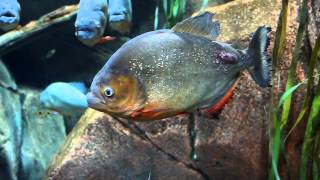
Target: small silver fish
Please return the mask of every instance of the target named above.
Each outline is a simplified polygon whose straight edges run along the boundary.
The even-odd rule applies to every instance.
[[[78,83],[72,83],[72,84],[61,82],[57,82],[50,84],[40,95],[40,101],[43,106],[47,108],[58,112],[62,114],[62,115],[71,116],[80,116],[85,110],[88,106],[85,94],[81,93],[85,91],[82,90],[83,86]],[[78,90],[77,87],[81,87]]]
[[[17,0],[1,0],[0,3],[0,29],[4,30],[2,31],[7,31],[15,28],[18,24],[20,20],[20,5]]]

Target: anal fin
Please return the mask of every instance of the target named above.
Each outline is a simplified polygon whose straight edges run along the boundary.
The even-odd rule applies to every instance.
[[[214,117],[218,117],[218,116],[221,112],[226,104],[229,102],[233,95],[235,90],[236,90],[237,84],[238,83],[234,83],[232,86],[224,96],[216,103],[212,106],[208,108],[202,109],[201,108],[201,113],[205,115],[205,116],[210,118]]]

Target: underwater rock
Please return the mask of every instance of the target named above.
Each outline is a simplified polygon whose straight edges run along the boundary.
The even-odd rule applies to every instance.
[[[314,48],[317,36],[320,31],[319,32],[320,26],[320,1],[318,0],[312,0],[308,1],[308,39],[310,43],[312,48]]]
[[[20,90],[25,94],[22,110],[23,116],[23,139],[21,150],[21,171],[20,178],[24,180],[33,180],[42,178],[47,168],[53,157],[57,152],[61,145],[64,141],[66,136],[66,128],[65,128],[63,116],[59,114],[52,111],[47,110],[40,106],[39,95],[40,97],[40,91],[24,88]]]
[[[19,179],[31,180],[35,179],[39,179],[43,176],[46,169],[53,156],[57,151],[60,145],[64,140],[66,135],[63,117],[59,114],[41,109],[39,97],[40,92],[33,90],[26,90],[18,88],[2,61],[0,61],[0,179],[12,180]]]
[[[252,34],[259,26],[267,26],[271,27],[274,32],[277,25],[278,17],[281,7],[281,3],[279,0],[270,2],[266,1],[252,0],[236,0],[225,4],[217,6],[209,7],[205,10],[216,14],[213,18],[220,23],[221,33],[217,38],[218,40],[223,42],[242,41],[247,40]],[[293,19],[291,17],[289,21]]]
[[[268,153],[267,130],[269,90],[258,87],[245,72],[240,81],[232,100],[225,107],[218,119],[209,119],[196,115],[174,117],[152,122],[132,122],[122,119],[116,119],[96,111],[88,110],[73,131],[51,165],[47,172],[46,179],[148,179],[148,174],[151,173],[151,179],[177,179],[177,175],[180,175],[179,179],[184,179],[180,172],[188,172],[195,176],[183,174],[195,179],[266,179]],[[269,2],[259,1],[246,1],[236,0],[224,5],[208,8],[216,13],[216,18],[221,22],[222,34],[218,39],[230,42],[240,47],[246,47],[251,32],[261,25],[271,26],[275,31],[281,6],[280,1],[276,1],[271,6]],[[288,67],[290,63],[296,28],[297,6],[290,7],[288,38],[284,55],[284,61],[280,63],[280,73],[283,78],[279,81],[281,86],[275,86],[279,92],[283,91]],[[293,163],[299,148],[289,149],[293,151],[291,158]],[[297,140],[288,139],[293,145],[297,146]],[[299,64],[298,70],[302,70]],[[293,165],[295,170],[297,165]]]
[[[22,124],[21,109],[20,96],[16,90],[16,84],[3,63],[0,59],[0,175],[1,179],[16,180],[19,166],[19,162],[21,142]]]
[[[176,160],[152,145],[148,140],[136,134],[117,120],[106,114],[89,109],[79,122],[76,127],[71,133],[67,141],[58,155],[53,164],[50,168],[45,179],[55,180],[70,179],[76,179],[78,180],[85,179],[148,179],[150,174],[150,179],[202,179],[201,174],[196,170]]]
[[[4,64],[0,58],[0,85],[1,87],[13,90],[17,90],[17,86],[14,80],[10,74],[7,68]]]

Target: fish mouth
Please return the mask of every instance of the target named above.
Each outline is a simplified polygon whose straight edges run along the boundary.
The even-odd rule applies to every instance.
[[[77,26],[75,35],[80,39],[86,40],[95,39],[98,35],[98,30],[96,28],[84,27],[78,27]]]
[[[103,31],[104,28],[100,22],[96,20],[86,19],[80,19],[80,20],[75,22],[75,35],[80,39],[87,40],[94,39],[102,35]]]
[[[123,13],[122,14],[118,13],[120,14],[114,14],[109,16],[109,23],[115,23],[123,21],[129,21],[128,16],[127,18],[127,14]]]
[[[2,29],[5,29],[9,30],[15,28],[18,24],[20,19],[18,14],[17,16],[17,13],[9,11],[5,11],[5,12],[0,13],[0,25]]]
[[[87,93],[86,97],[88,105],[88,107],[89,107],[96,110],[103,112],[106,112],[105,108],[106,106],[105,102],[103,102],[92,92],[88,92],[90,93]]]

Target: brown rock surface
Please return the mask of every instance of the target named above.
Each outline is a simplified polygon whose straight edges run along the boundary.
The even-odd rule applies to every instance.
[[[202,179],[201,173],[196,170],[177,160],[153,145],[149,140],[136,133],[132,129],[127,127],[121,122],[103,113],[92,110],[88,110],[79,122],[76,127],[72,132],[62,150],[58,155],[53,165],[49,170],[47,175],[47,179],[110,179],[148,179],[150,173],[151,179]]]
[[[259,88],[246,73],[241,78],[240,82],[231,102],[225,107],[218,119],[206,119],[197,115],[179,116],[152,122],[130,122],[126,120],[113,118],[105,114],[92,110],[88,110],[67,140],[47,172],[46,179],[147,179],[150,173],[152,179],[254,179],[266,179],[268,150],[267,141],[267,110],[269,89]],[[236,42],[241,48],[247,44],[250,34],[260,25],[269,25],[275,30],[281,4],[277,1],[271,7],[269,3],[261,3],[257,1],[234,1],[224,5],[215,7],[208,10],[215,11],[217,20],[221,20],[222,32],[220,39],[230,42]],[[282,92],[284,81],[291,58],[291,48],[293,47],[296,28],[296,8],[293,3],[290,12],[288,40],[283,62],[280,66],[281,81],[275,88]],[[238,34],[231,33],[231,31],[238,32]],[[247,22],[247,26],[241,25]],[[241,11],[242,7],[246,11]]]
[[[314,47],[316,40],[316,38],[319,32],[320,26],[320,1],[318,0],[312,0],[308,1],[308,22],[309,20],[308,27],[308,39],[312,47]]]
[[[20,97],[17,91],[17,86],[14,80],[4,64],[0,58],[0,179],[9,179],[16,180],[19,167],[19,161],[21,141],[22,127],[21,106]]]

